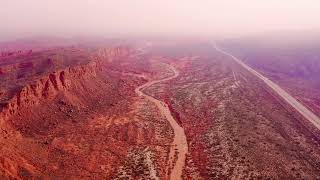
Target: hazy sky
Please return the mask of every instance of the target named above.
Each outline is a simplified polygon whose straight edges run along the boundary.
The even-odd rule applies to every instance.
[[[320,29],[320,0],[0,0],[0,38],[32,36],[37,35],[103,35],[108,36],[116,34],[143,35],[163,34],[168,35],[224,35],[233,36],[273,31],[286,30]]]

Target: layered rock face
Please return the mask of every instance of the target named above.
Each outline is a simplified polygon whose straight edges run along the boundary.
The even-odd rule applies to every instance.
[[[44,72],[39,76],[31,77],[24,80],[29,82],[27,83],[19,84],[17,88],[13,88],[15,92],[10,92],[12,97],[6,97],[7,100],[0,101],[0,122],[4,121],[17,112],[19,108],[26,107],[38,104],[42,100],[53,98],[59,91],[68,91],[72,82],[76,82],[85,79],[93,78],[97,76],[97,71],[101,72],[103,67],[107,63],[117,59],[126,57],[130,52],[129,48],[125,47],[111,47],[109,48],[102,48],[88,54],[82,55],[87,60],[80,60],[80,65],[67,66],[64,68],[54,68],[53,72],[49,71],[53,68],[43,67],[49,72]],[[9,63],[2,63],[4,64],[0,69],[0,73],[3,77],[1,78],[10,77],[17,69],[17,64],[21,64],[24,59],[22,58],[16,63],[10,63],[12,60],[4,58],[5,59],[1,59],[3,62],[8,61]],[[43,60],[49,62],[48,67],[57,59],[46,58],[49,60]],[[32,61],[28,63],[33,67],[35,63]],[[29,57],[28,54],[25,59],[33,58],[33,56]],[[76,60],[77,56],[70,56]],[[56,52],[52,51],[49,56]],[[72,49],[71,51],[81,51]],[[5,95],[2,91],[0,95]],[[22,69],[25,67],[19,65]],[[44,52],[44,56],[48,55]],[[64,58],[60,61],[65,61]],[[62,64],[65,62],[58,62]],[[0,89],[5,91],[7,89]],[[59,54],[60,50],[56,53]]]
[[[1,105],[0,116],[0,179],[87,179],[148,178],[158,177],[163,179],[167,177],[167,164],[170,147],[173,137],[173,132],[169,123],[154,104],[143,98],[136,95],[135,88],[145,83],[148,78],[160,78],[168,73],[163,66],[151,66],[149,60],[141,56],[128,47],[112,47],[86,51],[82,49],[70,48],[65,48],[33,53],[28,55],[0,59],[0,67],[2,71],[0,78],[4,83],[1,87],[0,101]]]
[[[129,79],[125,81],[115,74],[109,73],[106,64],[112,59],[116,59],[124,57],[128,52],[128,48],[107,48],[89,52],[84,52],[74,49],[70,50],[66,49],[62,50],[39,53],[35,56],[31,55],[27,55],[21,59],[5,59],[6,62],[0,60],[4,67],[16,67],[16,63],[21,63],[21,61],[28,61],[32,63],[34,68],[38,68],[37,63],[43,65],[39,61],[47,61],[47,59],[59,60],[59,64],[54,68],[41,67],[44,73],[34,76],[26,76],[22,81],[15,81],[9,86],[1,86],[0,95],[1,100],[0,113],[0,147],[0,170],[0,179],[14,178],[47,177],[58,175],[63,175],[62,170],[63,168],[54,170],[56,165],[51,166],[49,162],[53,159],[47,156],[53,156],[59,149],[66,152],[75,150],[73,146],[68,145],[66,141],[61,139],[66,137],[55,130],[63,131],[67,133],[74,129],[81,130],[80,126],[87,126],[87,121],[90,115],[94,117],[99,116],[100,112],[107,111],[123,103],[117,102],[125,97],[129,97],[134,95],[134,86],[140,83],[141,79],[137,78]],[[12,71],[6,71],[2,73],[2,79],[12,82],[12,76],[18,69],[12,68]],[[57,159],[56,163],[65,163],[65,159]],[[79,176],[80,172],[74,172],[79,170],[71,170],[66,168]],[[86,156],[78,155],[73,158],[83,158]],[[68,53],[65,55],[59,55],[62,51]],[[95,144],[92,140],[88,139],[88,142]],[[91,133],[87,136],[95,137]],[[26,71],[27,75],[33,72]],[[36,59],[36,57],[41,57],[44,59]],[[120,108],[126,108],[123,104]],[[74,136],[82,134],[78,132]],[[43,169],[47,165],[51,167]],[[72,65],[68,62],[74,61]],[[71,51],[76,53],[71,55]],[[70,122],[74,124],[70,127]],[[110,134],[114,131],[110,129]],[[53,150],[47,150],[48,147]]]
[[[68,90],[72,81],[78,81],[82,78],[90,78],[96,76],[96,72],[99,68],[97,62],[91,62],[87,64],[64,69],[59,71],[50,73],[49,75],[45,75],[39,79],[36,80],[30,83],[25,86],[20,90],[7,102],[2,104],[2,107],[0,115],[0,123],[6,120],[19,111],[20,108],[27,108],[31,106],[36,105],[42,100],[49,99],[55,97],[59,91],[64,91]]]

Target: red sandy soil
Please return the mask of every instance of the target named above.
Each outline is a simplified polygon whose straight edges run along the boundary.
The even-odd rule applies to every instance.
[[[143,78],[132,76],[127,74],[137,71],[151,77],[155,77],[157,73],[151,74],[154,68],[148,67],[148,59],[142,64],[136,60],[141,58],[135,57],[129,58],[130,49],[123,47],[111,47],[88,52],[77,48],[65,48],[39,52],[16,57],[6,57],[1,60],[3,71],[1,78],[6,83],[1,85],[1,125],[0,172],[2,178],[20,178],[24,179],[33,178],[85,178],[94,179],[124,177],[140,177],[155,175],[149,172],[156,172],[156,177],[166,177],[166,165],[171,143],[173,139],[173,131],[168,121],[160,113],[157,107],[143,97],[139,97],[133,90],[147,81]],[[22,71],[21,80],[17,80],[17,75]],[[19,65],[26,62],[30,63],[28,67]],[[142,70],[148,68],[148,73]]]
[[[1,57],[0,64],[0,179],[169,179],[179,179],[180,171],[184,179],[315,179],[320,176],[320,132],[316,129],[256,78],[222,54],[201,43],[185,42],[183,43],[155,44],[151,47],[112,46],[87,48],[75,46],[36,51]],[[183,153],[179,146],[172,157],[172,144],[177,144],[177,127],[182,127],[187,140],[188,150],[185,161],[181,163]],[[180,73],[177,77],[170,66],[174,67]],[[140,95],[134,90],[146,83],[140,91]],[[159,103],[166,106],[159,109]],[[178,123],[175,127],[173,120]],[[177,166],[179,171],[174,171]],[[168,109],[170,113],[165,114]]]
[[[150,87],[146,92],[160,99],[164,99],[170,104],[186,133],[189,146],[184,177],[186,179],[269,179],[299,179],[303,178],[310,179],[319,178],[320,167],[319,162],[320,147],[319,130],[302,117],[276,95],[259,80],[221,53],[212,50],[204,54],[200,52],[195,52],[193,57],[188,56],[174,59],[171,63],[181,72],[179,77],[162,85]]]

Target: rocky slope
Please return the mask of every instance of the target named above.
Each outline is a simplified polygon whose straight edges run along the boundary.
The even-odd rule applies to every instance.
[[[19,178],[31,176],[43,176],[43,169],[39,172],[39,166],[34,167],[35,159],[31,160],[25,157],[28,152],[24,149],[34,149],[33,158],[37,157],[34,153],[38,152],[46,153],[46,151],[36,143],[40,141],[47,145],[48,140],[39,140],[49,138],[41,135],[51,133],[56,127],[64,124],[66,120],[71,121],[71,119],[79,120],[83,120],[96,109],[100,109],[101,103],[105,103],[106,107],[116,106],[112,104],[121,96],[128,96],[129,88],[133,82],[123,83],[121,79],[113,77],[115,76],[108,73],[108,69],[105,68],[107,62],[114,58],[122,57],[126,53],[127,49],[123,48],[111,48],[102,50],[107,56],[96,53],[87,54],[87,60],[74,60],[76,65],[68,66],[61,68],[60,64],[51,72],[52,68],[44,68],[44,72],[36,76],[27,76],[23,79],[23,83],[13,83],[8,89],[7,86],[1,86],[1,92],[6,92],[1,94],[0,121],[1,132],[0,133],[0,143],[2,147],[0,150],[0,177],[7,178]],[[16,59],[4,59],[10,62],[9,66],[13,67],[17,64],[36,56],[29,55],[16,62]],[[3,73],[1,78],[11,80],[10,77],[14,71],[7,71]],[[43,52],[44,61],[46,61],[47,52]],[[61,59],[62,63],[66,63],[70,59]],[[122,89],[125,93],[119,93],[117,88]],[[135,84],[140,79],[133,79]],[[37,60],[32,60],[31,62],[35,64]],[[82,111],[88,111],[86,115]],[[79,51],[74,49],[70,51]],[[49,53],[58,53],[62,51]],[[5,81],[6,84],[11,81]],[[55,143],[55,140],[49,143]],[[75,56],[70,57],[75,59]],[[8,62],[5,66],[8,67]]]
[[[32,178],[87,179],[156,178],[167,178],[167,167],[170,145],[173,139],[173,132],[171,126],[155,105],[144,98],[136,95],[134,91],[136,87],[145,83],[147,79],[157,79],[167,75],[169,71],[163,66],[151,63],[150,59],[127,47],[121,47],[101,48],[88,51],[72,47],[33,53],[25,56],[0,59],[0,67],[5,70],[1,77],[5,84],[1,85],[1,104],[0,157],[0,179],[28,179]],[[22,79],[17,79],[18,74],[23,71]],[[29,66],[20,66],[19,64],[28,62]]]
[[[80,79],[84,78],[88,79],[96,76],[96,72],[101,65],[97,62],[91,62],[87,64],[61,70],[48,74],[50,75],[45,75],[34,81],[26,85],[16,92],[14,96],[6,102],[1,104],[0,121],[2,123],[13,115],[14,115],[22,108],[30,108],[34,105],[39,105],[40,101],[52,98],[56,96],[59,91],[65,91],[69,90],[70,84],[75,81],[79,81]]]

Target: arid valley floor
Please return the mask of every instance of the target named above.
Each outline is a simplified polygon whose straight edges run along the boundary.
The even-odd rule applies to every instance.
[[[225,54],[213,48],[210,44],[189,41],[175,42],[139,42],[127,43],[110,42],[106,43],[89,43],[78,45],[60,45],[21,48],[0,45],[1,49],[8,49],[0,54],[0,179],[231,179],[320,179],[320,130],[292,107],[262,81]],[[312,106],[314,113],[319,115],[319,106]]]

